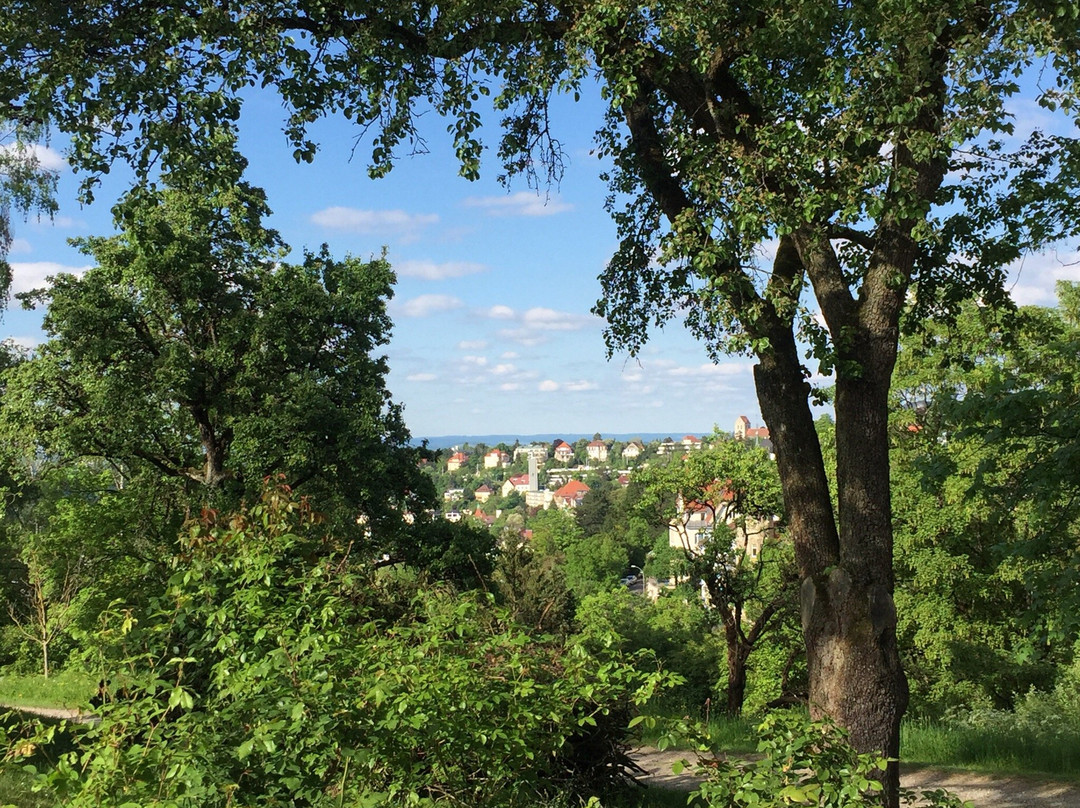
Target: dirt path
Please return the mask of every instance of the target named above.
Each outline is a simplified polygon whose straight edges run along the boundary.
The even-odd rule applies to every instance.
[[[945,788],[978,808],[1080,808],[1080,785],[1024,777],[1004,776],[916,767],[902,767],[901,781],[903,786],[917,792],[939,788]],[[643,748],[635,751],[633,757],[648,773],[642,780],[663,788],[690,791],[696,786],[698,780],[690,768],[679,775],[672,774],[672,766],[680,760],[688,759],[692,762],[692,753],[684,751],[661,751],[651,748]]]
[[[88,712],[84,712],[77,709],[16,706],[0,704],[0,712],[12,711],[43,718],[81,722],[89,722],[95,720],[95,716]]]

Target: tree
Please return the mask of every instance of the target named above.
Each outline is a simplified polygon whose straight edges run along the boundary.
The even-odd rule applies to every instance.
[[[80,245],[98,264],[82,277],[60,276],[29,299],[49,306],[43,324],[49,337],[34,358],[9,372],[4,414],[9,434],[30,430],[46,452],[66,456],[96,456],[113,463],[121,475],[134,479],[143,467],[183,484],[189,508],[237,506],[242,499],[256,495],[267,475],[284,474],[289,483],[316,497],[342,535],[351,534],[370,559],[385,553],[390,561],[409,561],[420,544],[412,539],[434,494],[420,471],[399,411],[385,387],[386,362],[374,352],[388,340],[389,322],[385,309],[394,277],[385,261],[334,260],[325,248],[297,265],[282,262],[277,235],[261,227],[266,203],[258,190],[241,184],[220,193],[202,185],[134,192],[117,210],[120,236],[85,239]]]
[[[8,601],[8,613],[21,635],[35,644],[40,652],[43,676],[48,679],[50,672],[50,649],[54,641],[64,633],[73,618],[73,602],[79,589],[81,570],[66,568],[60,580],[51,579],[49,571],[36,552],[29,552],[24,555],[26,574],[22,603]]]
[[[558,177],[562,157],[547,115],[549,98],[598,76],[611,108],[599,131],[599,151],[614,162],[609,177],[621,244],[602,278],[605,296],[596,310],[608,318],[610,348],[639,349],[649,326],[682,315],[714,354],[735,348],[756,355],[755,386],[776,454],[801,575],[812,706],[847,727],[857,748],[896,756],[907,689],[896,645],[887,428],[888,396],[902,314],[910,305],[913,324],[975,295],[991,305],[1003,301],[1002,268],[1022,253],[1076,232],[1072,204],[1078,180],[1076,138],[1038,132],[1016,138],[1006,102],[1021,91],[1018,75],[1038,60],[1055,78],[1036,89],[1038,104],[1066,120],[1075,113],[1080,53],[1076,6],[1021,0],[838,3],[821,0],[781,7],[736,4],[586,2],[565,6],[453,1],[437,6],[396,3],[374,10],[352,4],[200,5],[124,6],[122,14],[13,2],[0,26],[0,106],[21,106],[73,135],[73,159],[93,176],[114,159],[128,159],[143,176],[195,155],[198,165],[236,165],[222,147],[233,135],[247,86],[274,85],[290,113],[285,127],[298,159],[310,159],[316,148],[305,127],[329,112],[375,128],[369,173],[386,174],[402,144],[418,143],[421,106],[448,116],[463,176],[478,175],[482,95],[506,116],[498,153],[508,174]],[[798,337],[808,341],[823,372],[835,371],[837,512],[832,509]],[[806,289],[812,292],[824,324],[802,305]],[[766,242],[778,246],[770,267],[757,254]],[[896,801],[896,766],[888,774],[892,802]]]
[[[711,450],[692,453],[683,462],[646,470],[640,477],[646,493],[639,507],[660,510],[680,535],[685,581],[705,588],[709,606],[722,626],[727,646],[727,714],[740,715],[745,697],[750,656],[764,637],[774,635],[785,617],[790,617],[796,578],[789,548],[773,536],[782,507],[780,487],[774,464],[763,450],[728,441]],[[703,535],[690,535],[688,527],[692,517],[705,514]]]
[[[1077,392],[1080,388],[1075,359],[1080,340],[1076,285],[1060,285],[1058,309],[1026,308],[1008,315],[973,306],[965,309],[954,325],[934,327],[902,343],[894,384],[893,449],[898,565],[898,603],[906,607],[901,614],[900,630],[920,709],[930,713],[973,702],[1005,708],[1032,686],[1047,687],[1062,663],[1068,663],[1080,626],[1076,617],[1076,540],[1080,532],[1080,497],[1073,469],[1080,426]]]
[[[5,306],[12,279],[11,268],[5,259],[12,244],[11,211],[27,216],[33,211],[52,215],[57,208],[54,196],[58,172],[43,166],[32,144],[46,132],[40,122],[33,122],[17,110],[9,107],[5,117],[0,111],[0,299],[0,307]]]

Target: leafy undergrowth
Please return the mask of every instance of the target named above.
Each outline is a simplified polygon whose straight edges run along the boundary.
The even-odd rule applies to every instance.
[[[40,675],[0,675],[0,704],[10,707],[31,707],[61,709],[74,709],[88,706],[96,687],[96,680],[90,675],[76,671],[63,671],[46,678]]]

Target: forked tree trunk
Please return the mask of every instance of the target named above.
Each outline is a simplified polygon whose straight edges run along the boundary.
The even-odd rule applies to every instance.
[[[859,379],[838,379],[836,409],[839,519],[834,517],[820,444],[815,430],[796,344],[790,332],[771,334],[772,349],[755,368],[755,381],[762,413],[773,442],[801,579],[801,613],[809,676],[809,697],[812,716],[828,716],[849,731],[853,744],[862,751],[875,751],[896,759],[899,753],[899,723],[907,704],[908,692],[897,649],[893,586],[888,455],[886,430],[888,378],[895,352],[874,356],[874,345],[861,345],[866,363]],[[890,805],[898,805],[899,769],[894,763],[883,777]]]

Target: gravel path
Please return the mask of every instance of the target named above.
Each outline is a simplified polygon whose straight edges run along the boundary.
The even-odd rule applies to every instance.
[[[978,808],[1080,808],[1080,785],[1025,777],[1009,776],[902,766],[901,780],[903,787],[918,791],[945,788]],[[698,779],[689,769],[678,775],[672,774],[672,766],[678,761],[692,758],[692,753],[684,751],[660,751],[653,748],[640,748],[632,755],[640,766],[649,773],[642,778],[645,782],[664,788],[690,791],[696,786]]]

